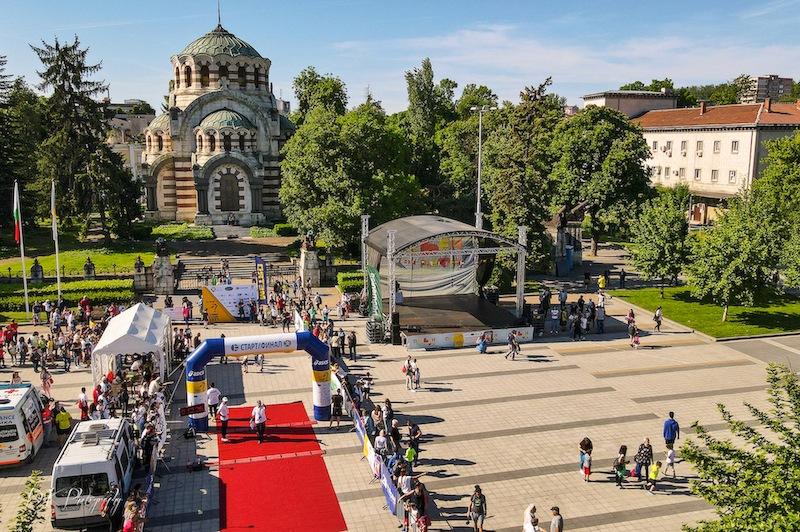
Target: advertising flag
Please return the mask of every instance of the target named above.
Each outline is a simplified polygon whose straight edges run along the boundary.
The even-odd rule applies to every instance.
[[[372,319],[382,321],[383,317],[382,297],[381,294],[380,278],[378,270],[370,266],[367,266],[368,293],[369,315]]]
[[[18,185],[15,181],[13,203],[13,214],[15,226],[15,240],[18,245],[20,243],[21,235],[21,216],[19,194]]]
[[[266,263],[259,257],[255,257],[257,279],[258,303],[260,305],[266,305],[268,302],[268,292],[266,274]]]

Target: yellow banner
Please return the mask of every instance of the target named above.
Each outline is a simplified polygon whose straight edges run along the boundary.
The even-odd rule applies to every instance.
[[[331,382],[330,370],[325,371],[321,371],[313,370],[313,378],[314,382],[321,383]]]
[[[190,394],[196,394],[204,392],[207,390],[207,385],[205,379],[204,381],[192,382],[191,381],[187,382],[187,392]]]
[[[236,318],[233,316],[207,287],[202,287],[203,306],[208,315],[209,323],[226,322],[236,322]]]

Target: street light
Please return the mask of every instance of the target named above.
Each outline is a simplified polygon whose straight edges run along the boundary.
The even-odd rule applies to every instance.
[[[485,112],[492,110],[497,110],[497,107],[491,107],[488,105],[484,105],[480,107],[475,106],[470,108],[470,111],[478,111],[479,115],[479,142],[478,165],[477,199],[475,218],[476,218],[475,225],[477,229],[482,229],[482,220],[483,214],[481,210],[481,197],[482,193],[481,184],[482,160],[482,117]]]

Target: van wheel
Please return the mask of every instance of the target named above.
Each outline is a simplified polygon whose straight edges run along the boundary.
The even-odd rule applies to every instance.
[[[32,450],[31,453],[28,458],[23,462],[26,464],[31,464],[34,460],[35,456]]]

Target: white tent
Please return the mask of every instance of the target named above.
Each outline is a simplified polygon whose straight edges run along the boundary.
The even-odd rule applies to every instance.
[[[144,354],[151,352],[156,353],[155,364],[163,379],[168,372],[168,362],[171,358],[172,347],[171,320],[160,312],[146,305],[139,303],[112,318],[92,353],[93,387],[110,371],[116,373],[118,355]]]

